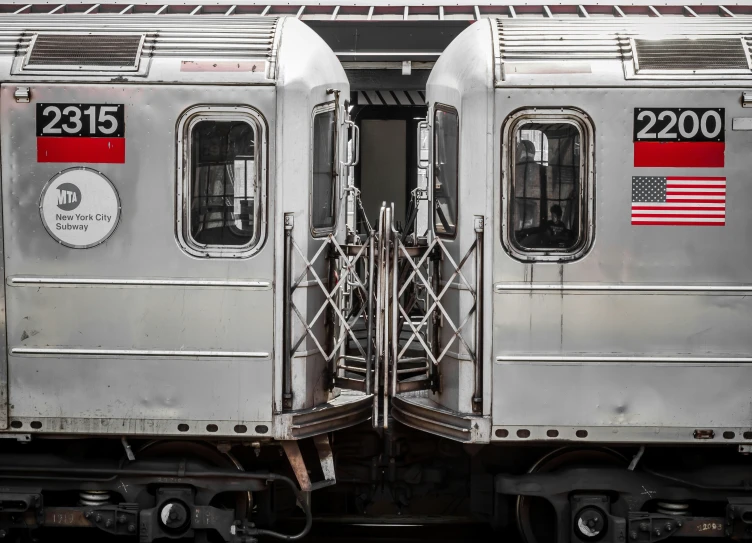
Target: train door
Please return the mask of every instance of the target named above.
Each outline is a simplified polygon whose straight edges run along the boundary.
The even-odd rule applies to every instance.
[[[347,224],[347,202],[358,196],[348,182],[359,156],[358,131],[347,112],[347,101],[341,99],[339,91],[327,92],[326,100],[313,107],[307,119],[295,118],[301,129],[288,134],[284,144],[292,148],[308,147],[308,191],[292,190],[292,183],[283,183],[284,232],[284,371],[281,409],[292,417],[283,437],[300,438],[350,425],[370,416],[371,375],[373,321],[370,317],[373,306],[372,285],[374,230],[367,229],[359,235]]]
[[[428,143],[429,139],[425,118],[427,109],[422,91],[354,91],[349,109],[359,135],[359,153],[349,179],[352,188],[350,204],[351,227],[356,239],[369,238],[375,243],[369,255],[374,267],[370,309],[365,307],[372,320],[371,363],[368,370],[374,395],[372,420],[375,427],[389,426],[391,397],[397,388],[394,378],[418,378],[421,389],[430,387],[429,369],[426,360],[420,360],[420,344],[402,340],[401,347],[408,350],[400,354],[397,347],[404,321],[392,300],[394,287],[399,290],[399,273],[395,273],[395,265],[406,271],[406,262],[397,245],[412,246],[425,245],[428,233],[427,176]],[[393,363],[395,355],[415,358],[400,366],[407,373],[398,373]],[[415,313],[419,308],[409,301],[407,312]],[[409,298],[413,290],[396,294],[400,298]]]
[[[426,191],[415,191],[417,210],[425,213],[427,224],[423,231],[416,231],[415,223],[403,229],[397,221],[396,206],[390,204],[381,210],[378,267],[380,311],[380,346],[386,363],[383,379],[384,413],[381,424],[388,425],[387,404],[391,404],[393,418],[409,425],[431,430],[459,440],[470,440],[472,417],[482,409],[478,346],[481,342],[476,317],[480,310],[479,295],[485,199],[459,186],[460,158],[460,126],[457,108],[433,103],[427,120],[420,124],[430,136],[424,139],[422,129],[415,141],[428,143],[430,158],[426,161],[416,152],[416,165],[425,172],[428,182]]]
[[[437,104],[426,119],[407,109],[396,113],[374,112],[365,107],[355,111],[334,101],[314,111],[311,140],[311,190],[308,196],[309,224],[298,225],[298,215],[285,213],[286,293],[287,364],[284,393],[284,409],[303,410],[327,401],[360,403],[363,397],[372,397],[372,423],[385,429],[393,418],[412,424],[427,417],[411,411],[411,407],[428,411],[429,428],[446,416],[457,422],[443,423],[449,436],[465,440],[472,415],[480,409],[480,373],[477,368],[479,338],[476,320],[483,223],[467,200],[467,213],[459,214],[459,113],[453,108]],[[303,376],[308,383],[317,376],[326,381],[329,400],[312,389],[301,395]],[[340,147],[321,147],[331,136],[330,131],[318,132],[320,126],[331,126],[342,134]],[[442,386],[442,372],[448,372],[448,383],[471,381],[468,386]],[[316,222],[319,216],[330,218],[321,228]],[[317,118],[326,112],[330,118],[322,125]],[[350,204],[353,214],[336,211]],[[286,206],[300,195],[285,196]],[[483,210],[483,197],[475,205]],[[347,110],[361,117],[348,117]],[[341,222],[347,216],[358,220]]]

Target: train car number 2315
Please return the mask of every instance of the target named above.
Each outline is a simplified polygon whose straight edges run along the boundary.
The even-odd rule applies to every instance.
[[[92,104],[38,103],[36,107],[36,137],[124,137],[124,104]]]

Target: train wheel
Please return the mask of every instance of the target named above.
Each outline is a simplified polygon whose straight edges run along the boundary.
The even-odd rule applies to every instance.
[[[563,468],[615,466],[628,464],[628,460],[621,454],[608,448],[593,448],[565,447],[550,452],[542,457],[529,469],[527,473],[542,473],[553,472]],[[516,505],[516,517],[519,531],[524,543],[550,543],[556,540],[556,516],[552,505],[545,498],[519,496]]]
[[[175,458],[192,458],[203,462],[213,467],[230,469],[234,468],[240,471],[244,471],[242,464],[229,452],[221,452],[214,446],[205,442],[183,441],[151,441],[142,446],[135,454],[137,459]],[[253,504],[253,497],[251,493],[247,492],[230,501],[221,495],[216,498],[222,503],[212,503],[212,505],[228,509],[235,509],[237,518],[247,519],[251,512]]]

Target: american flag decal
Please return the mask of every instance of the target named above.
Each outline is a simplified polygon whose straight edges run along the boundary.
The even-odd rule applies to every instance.
[[[726,207],[726,177],[654,177],[638,176],[632,178],[632,196],[631,225],[672,226],[724,226]]]

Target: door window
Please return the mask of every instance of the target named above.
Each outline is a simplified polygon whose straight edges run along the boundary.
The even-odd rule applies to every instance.
[[[433,168],[434,230],[437,235],[451,238],[455,237],[457,229],[458,189],[459,120],[457,110],[445,106],[437,105],[434,114],[434,159]]]
[[[261,125],[256,114],[244,108],[207,108],[190,111],[181,121],[183,137],[181,169],[182,181],[179,185],[179,198],[182,209],[179,233],[181,244],[192,255],[210,257],[239,257],[251,254],[260,241],[263,228],[262,218],[264,175],[261,150],[263,146]]]
[[[312,144],[312,171],[310,204],[311,208],[311,227],[314,237],[324,235],[333,231],[335,225],[338,200],[336,186],[337,175],[336,149],[337,135],[334,103],[320,106],[314,110],[313,119]]]
[[[509,251],[524,260],[547,260],[578,256],[589,243],[591,236],[590,215],[592,187],[592,176],[589,169],[592,162],[592,141],[589,121],[578,112],[550,114],[538,111],[517,113],[505,135],[508,151],[505,178],[509,180],[507,189],[506,230],[504,238]]]

